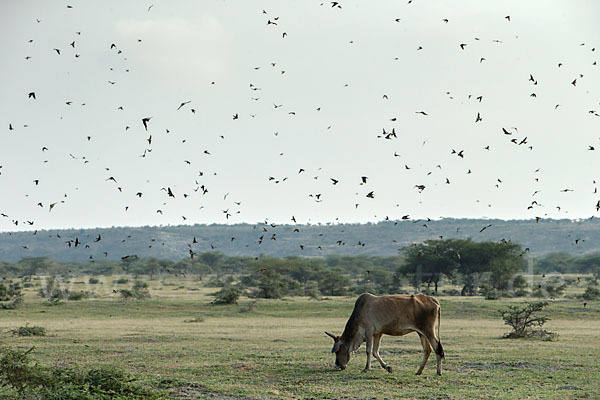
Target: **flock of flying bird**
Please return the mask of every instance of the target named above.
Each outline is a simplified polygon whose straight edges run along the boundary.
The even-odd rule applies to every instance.
[[[209,194],[209,187],[207,183],[202,182],[202,178],[210,173],[203,171],[198,171],[194,180],[193,191],[178,193],[170,186],[162,187],[157,189],[165,192],[167,199],[179,197],[187,198],[197,193],[203,196]],[[497,126],[498,136],[505,137],[507,141],[518,147],[533,151],[534,147],[527,135],[520,135],[517,127]],[[153,116],[144,116],[137,122],[148,136],[145,140],[147,144],[139,157],[144,158],[148,157],[153,150],[153,134],[156,138],[158,133],[153,126]],[[260,245],[266,240],[276,241],[277,235],[271,231],[279,225],[265,220],[264,224],[256,225],[255,228],[260,227],[261,234],[257,238],[255,244]],[[99,233],[92,241],[90,237],[84,245],[79,237],[65,238],[56,233],[57,238],[64,242],[65,246],[76,248],[82,246],[89,248],[103,239]],[[282,22],[278,16],[271,15],[267,10],[260,11],[265,17],[265,23],[269,29],[277,27],[282,40],[286,40],[288,36],[288,31],[282,31]],[[369,187],[369,176],[362,175],[356,177],[355,182],[359,186],[367,188],[361,195],[366,202],[377,197],[377,191]],[[230,205],[221,211],[226,223],[236,215],[241,213],[242,201],[233,201]],[[187,244],[189,255],[193,258],[197,251],[216,249],[214,243],[202,242],[208,247],[204,249],[199,248],[197,238],[193,237]],[[178,112],[188,112],[195,114],[197,110],[192,99],[182,99],[180,103],[173,106],[174,110]],[[20,224],[30,226],[35,230],[35,221],[25,218],[13,217],[3,211],[0,216],[10,221],[15,227]],[[376,136],[377,140],[390,141],[399,140],[395,127],[382,129]],[[48,209],[51,213],[58,205],[66,203],[68,195],[64,194],[63,198],[47,204],[38,201],[37,206]],[[104,181],[114,184],[120,193],[124,190],[117,177],[110,172],[110,168],[106,168],[107,176]],[[116,43],[107,42],[106,46],[114,55],[124,57],[126,52]],[[469,155],[465,149],[457,147],[448,149],[448,153],[461,159],[466,159]],[[251,82],[248,87],[252,93],[251,101],[261,101],[258,92],[262,89]],[[320,6],[328,6],[340,12],[344,10],[342,1],[323,2]],[[277,177],[274,175],[266,177],[268,182],[279,184],[287,181],[289,176]],[[72,56],[76,58],[82,57],[77,51],[77,38],[68,44],[71,49]],[[231,113],[231,120],[236,121],[241,118],[245,118],[249,115],[239,110]],[[429,185],[424,183],[415,183],[413,189],[420,193],[428,190]],[[24,94],[30,101],[40,101],[35,90],[27,92],[25,89]],[[538,81],[532,72],[527,79],[534,91],[538,87]],[[479,124],[484,121],[485,115],[478,111],[473,117],[473,124]],[[323,193],[318,192],[307,195],[316,202],[323,202]],[[574,88],[584,78],[584,74],[578,74],[569,82]],[[420,118],[432,118],[427,110],[417,110],[413,112]],[[57,57],[66,57],[70,54],[58,48],[52,48]],[[336,186],[340,184],[341,178],[333,176],[327,178],[331,185]],[[485,100],[483,95],[475,96],[468,95],[469,99],[482,104]],[[294,215],[290,215],[290,222],[294,224],[294,231],[301,229]],[[10,121],[7,128],[12,135],[17,130],[17,126]],[[531,210],[541,206],[538,201],[534,200],[526,207]],[[427,220],[416,220],[412,222],[422,224],[424,230],[428,228],[427,222],[431,221],[428,217]],[[457,43],[457,47],[462,51],[467,51],[469,43]],[[89,159],[69,154],[70,158],[82,160],[84,164],[89,163]],[[144,191],[134,190],[134,196],[141,199],[144,195]],[[504,183],[501,178],[497,178],[493,185],[498,188]],[[183,223],[193,222],[193,217],[182,216]],[[600,199],[596,204],[590,208],[600,212]],[[485,152],[493,151],[489,144],[480,149]],[[309,173],[305,168],[298,168],[298,175]],[[202,154],[209,157],[212,153],[209,149],[203,149]],[[401,216],[401,220],[412,220],[409,213]],[[394,18],[389,23],[402,23],[402,18]],[[35,57],[29,56],[24,58],[28,62],[35,62]],[[511,16],[501,16],[507,23],[511,23]],[[382,94],[382,101],[389,101],[389,94]],[[444,177],[444,184],[451,185],[450,177]],[[450,20],[443,17],[440,22],[444,24],[450,24]],[[589,115],[600,116],[595,110],[589,110]],[[589,145],[587,151],[596,151],[595,145]],[[489,224],[482,227],[480,233],[493,226]],[[108,80],[107,84],[113,86],[118,82],[114,80]],[[73,105],[73,101],[66,99],[64,103],[68,106]],[[329,244],[339,246],[345,244],[341,239],[334,244]],[[277,109],[284,106],[273,102],[273,108]],[[124,126],[124,133],[132,129],[131,125]],[[40,151],[45,152],[49,151],[48,146],[42,146]],[[532,99],[537,97],[536,92],[532,91],[529,95]],[[296,115],[295,110],[289,110],[288,114],[292,117]],[[163,215],[164,209],[158,208],[155,213]],[[153,10],[153,4],[145,10],[150,14]],[[427,51],[421,46],[416,46],[416,51]],[[73,33],[78,37],[86,32],[77,31]],[[40,184],[40,180],[36,178],[33,182],[36,187]],[[487,61],[486,57],[480,57],[478,61],[482,63]],[[404,170],[411,170],[411,165],[404,164]],[[574,190],[569,188],[563,188],[561,192],[568,192]],[[85,139],[90,143],[93,137],[86,135]],[[365,241],[359,241],[358,246],[365,247]],[[301,250],[305,250],[306,244],[298,244]],[[275,69],[278,64],[273,61],[270,66]],[[223,195],[223,202],[228,198],[229,192]],[[118,105],[117,110],[124,111],[124,106]],[[353,207],[358,208],[361,203],[356,201]],[[394,152],[392,157],[402,157],[398,153]],[[287,71],[279,70],[279,75],[284,75]],[[396,122],[397,117],[392,117],[389,122]],[[192,161],[185,159],[186,165],[191,165]],[[314,107],[317,112],[321,112],[321,107]],[[125,212],[129,210],[129,205],[124,205]],[[37,18],[36,22],[42,24],[43,20]],[[563,63],[558,63],[556,68],[561,68]],[[436,168],[442,171],[442,166],[438,164]],[[471,169],[467,169],[466,174],[472,174]],[[539,223],[540,217],[536,215],[535,220]],[[532,197],[540,192],[536,189]],[[559,108],[561,104],[556,104],[555,110]],[[2,174],[2,168],[0,164],[0,179]],[[142,42],[143,38],[138,38],[138,43]],[[216,81],[211,81],[210,85],[215,85]],[[320,177],[316,175],[312,178],[316,180]],[[108,253],[104,251],[104,256],[109,257]],[[232,237],[230,241],[234,242],[236,237]],[[249,114],[252,119],[257,115]],[[125,69],[126,73],[130,73],[130,69]],[[319,250],[323,250],[323,246],[318,246]],[[167,127],[166,134],[171,133]],[[69,4],[66,8],[74,8]],[[253,67],[256,71],[261,67]],[[594,194],[598,190],[594,186]],[[596,48],[590,48],[593,53]],[[280,133],[274,132],[275,137]],[[156,238],[150,246],[155,244]],[[26,243],[23,248],[28,249]],[[502,42],[496,39],[497,44]],[[450,92],[445,93],[451,97]],[[85,102],[80,104],[85,107]],[[556,206],[559,211],[561,206]],[[535,177],[536,183],[539,178]],[[38,233],[34,230],[33,235]],[[216,176],[217,172],[211,174]],[[427,175],[433,174],[429,171]],[[390,220],[386,215],[385,219]]]

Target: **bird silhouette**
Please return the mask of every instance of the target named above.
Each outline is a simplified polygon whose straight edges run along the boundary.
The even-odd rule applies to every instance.
[[[186,101],[181,103],[177,109],[178,110],[185,106],[185,105],[190,103],[192,101],[190,100],[191,101]]]
[[[142,121],[144,127],[147,132],[148,128],[148,124],[152,117],[145,117],[147,118],[143,118]]]

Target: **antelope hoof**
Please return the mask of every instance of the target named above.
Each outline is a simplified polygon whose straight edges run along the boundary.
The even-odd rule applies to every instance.
[[[384,367],[385,369],[388,373],[392,373],[392,367],[388,365],[387,365]]]
[[[364,373],[365,373],[371,370],[369,369],[371,368],[366,368],[361,371]]]

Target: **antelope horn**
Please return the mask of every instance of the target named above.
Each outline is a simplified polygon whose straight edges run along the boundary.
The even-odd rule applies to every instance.
[[[325,334],[332,338],[335,342],[336,339],[336,336],[326,331],[325,330]]]

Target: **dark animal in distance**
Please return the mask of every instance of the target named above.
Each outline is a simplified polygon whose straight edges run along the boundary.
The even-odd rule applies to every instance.
[[[336,336],[328,332],[324,332],[335,341],[331,352],[336,354],[335,366],[341,370],[345,369],[350,359],[351,353],[358,349],[362,343],[366,342],[367,361],[363,373],[371,369],[371,355],[375,357],[386,371],[392,373],[392,368],[383,361],[379,354],[379,346],[382,335],[402,336],[414,332],[418,334],[422,344],[424,353],[422,362],[416,374],[421,375],[433,347],[437,358],[437,375],[441,375],[441,362],[444,358],[444,351],[439,338],[439,332],[441,320],[441,308],[439,302],[434,298],[423,294],[411,295],[395,295],[375,296],[367,293],[359,296],[355,303],[354,309],[341,336]],[[434,328],[437,319],[437,336]]]

